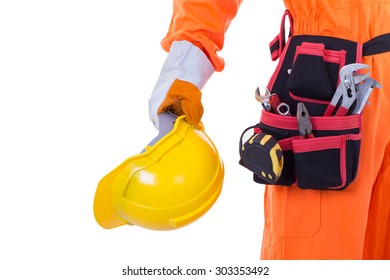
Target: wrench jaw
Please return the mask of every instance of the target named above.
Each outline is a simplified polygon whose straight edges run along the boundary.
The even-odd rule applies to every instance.
[[[339,76],[340,81],[335,93],[324,115],[327,116],[335,115],[338,116],[342,116],[347,115],[351,107],[357,99],[357,88],[359,84],[363,82],[369,77],[370,73],[362,74],[357,74],[358,70],[367,69],[370,67],[368,65],[359,63],[349,64],[342,67],[340,71]],[[337,104],[340,104],[339,108],[337,110]]]
[[[363,82],[369,77],[371,73],[369,72],[365,74],[357,74],[353,75],[354,84],[357,85],[358,85],[362,82]]]
[[[346,65],[341,68],[339,73],[340,79],[341,80],[348,75],[355,76],[353,73],[363,69],[369,69],[369,67],[367,64],[357,63],[351,63],[353,64],[348,64]]]
[[[272,110],[270,102],[270,95],[268,90],[266,90],[266,94],[264,95],[261,94],[259,88],[257,87],[255,91],[255,99],[262,104],[262,107],[268,112],[270,112]]]
[[[351,113],[352,114],[361,114],[364,107],[367,104],[369,96],[374,88],[382,88],[382,86],[377,81],[372,78],[367,78],[362,85],[360,85],[357,92],[357,96],[356,105],[354,109]]]

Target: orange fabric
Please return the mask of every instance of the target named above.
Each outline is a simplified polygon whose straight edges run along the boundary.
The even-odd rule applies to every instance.
[[[201,103],[201,93],[199,89],[194,85],[192,83],[176,79],[172,85],[167,93],[166,97],[158,109],[158,113],[169,111],[179,116],[185,114],[188,122],[195,125],[199,123],[203,114],[203,107]]]
[[[261,256],[264,259],[390,259],[390,131],[388,123],[390,116],[390,79],[388,75],[388,68],[390,64],[390,52],[363,58],[362,62],[369,65],[372,77],[379,81],[384,88],[374,91],[370,98],[370,105],[364,108],[362,144],[358,177],[346,190],[338,192],[326,191],[302,190],[293,186],[288,188],[284,187],[266,186],[264,201],[265,223]],[[390,0],[284,0],[286,7],[293,16],[295,34],[327,35],[357,41],[363,43],[376,36],[390,32]],[[167,51],[172,40],[188,40],[201,48],[208,55],[217,71],[223,70],[223,60],[215,53],[223,47],[224,34],[230,22],[236,13],[241,1],[211,0],[200,1],[176,0],[171,25],[167,36],[161,43]]]
[[[161,42],[162,47],[168,52],[173,41],[187,40],[204,51],[212,63],[216,71],[221,71],[224,67],[224,60],[216,54],[222,49],[224,42],[224,35],[232,20],[236,14],[239,6],[243,0],[199,0],[195,1],[187,0],[173,0],[173,14],[169,30],[167,35]]]
[[[390,144],[388,144],[386,148],[385,155],[380,171],[373,188],[370,204],[370,209],[368,217],[368,223],[366,231],[366,235],[363,258],[366,259],[390,259],[390,213],[389,209],[390,201]]]

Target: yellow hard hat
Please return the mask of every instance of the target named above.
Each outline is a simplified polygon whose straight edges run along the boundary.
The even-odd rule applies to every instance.
[[[97,222],[103,227],[109,229],[125,224],[136,225],[146,228],[158,230],[168,230],[182,227],[196,220],[209,210],[219,196],[222,186],[224,174],[224,170],[222,161],[215,146],[205,133],[202,125],[194,126],[186,122],[184,115],[176,119],[172,130],[152,146],[147,146],[144,152],[129,158],[100,180],[96,191],[94,203],[94,212]]]

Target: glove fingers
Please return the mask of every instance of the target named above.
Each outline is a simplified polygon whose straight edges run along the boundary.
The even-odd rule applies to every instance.
[[[158,113],[169,111],[176,115],[181,115],[185,114],[188,122],[192,124],[199,124],[201,118],[203,114],[203,107],[201,103],[201,92],[196,86],[191,83],[184,81],[179,80],[175,80],[172,85],[167,94],[164,100],[159,107]]]
[[[184,114],[183,110],[182,109],[181,103],[176,97],[170,96],[167,95],[167,96],[161,104],[158,109],[158,114],[160,114],[167,111],[171,112],[176,115],[179,116]]]
[[[187,122],[191,124],[195,125],[199,124],[203,114],[203,107],[201,103],[195,104],[191,102],[186,99],[182,99],[181,102],[181,106],[183,110],[185,113]]]

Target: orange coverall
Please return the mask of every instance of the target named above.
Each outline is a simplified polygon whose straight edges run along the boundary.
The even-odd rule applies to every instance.
[[[370,66],[371,75],[382,84],[382,89],[378,89],[370,98],[370,106],[365,107],[363,117],[363,132],[359,171],[356,180],[346,189],[342,191],[301,190],[297,187],[266,186],[264,198],[265,222],[261,255],[261,259],[390,259],[390,128],[388,123],[390,119],[390,77],[387,72],[390,62],[390,52],[364,57],[362,62]],[[331,36],[364,43],[376,36],[390,32],[390,0],[284,0],[285,5],[292,15],[293,19],[294,35],[306,34]],[[187,40],[202,49],[208,57],[217,71],[223,71],[224,60],[216,54],[223,46],[225,32],[237,12],[242,1],[238,0],[175,0],[173,17],[167,36],[162,41],[163,48],[168,52],[172,41]]]

